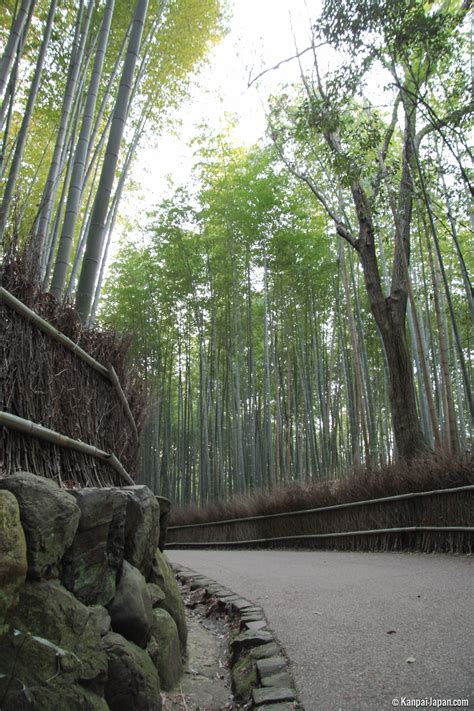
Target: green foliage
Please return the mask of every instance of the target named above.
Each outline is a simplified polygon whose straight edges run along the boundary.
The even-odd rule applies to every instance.
[[[150,0],[140,62],[147,52],[142,79],[129,112],[127,139],[132,141],[133,131],[146,111],[148,131],[156,132],[162,130],[170,111],[185,99],[193,73],[201,67],[211,49],[222,37],[225,31],[225,20],[222,0],[171,0],[165,4],[160,0]],[[27,239],[39,207],[56,137],[69,69],[76,19],[79,3],[69,2],[59,4],[29,132],[15,199],[16,209],[13,218],[22,238]],[[99,89],[95,118],[100,119],[93,149],[97,146],[114,106],[121,70],[116,71],[107,97],[106,90],[130,24],[134,4],[127,0],[116,0],[102,80]],[[38,0],[28,33],[20,66],[19,82],[15,99],[9,140],[6,149],[7,161],[4,181],[8,173],[8,158],[21,122],[49,8],[49,0]],[[92,68],[97,34],[101,25],[104,3],[95,3],[86,48],[86,57],[81,72],[79,90],[73,108],[73,118],[78,109],[82,110]],[[15,3],[4,3],[0,11],[0,52],[8,37]],[[84,210],[85,198],[92,187],[92,170],[84,194],[82,220],[88,220]],[[66,143],[69,157],[74,154],[76,136]],[[127,144],[122,146],[119,165],[123,165]],[[60,188],[55,203],[55,211],[59,208]],[[104,110],[102,118],[97,115],[102,102]],[[68,130],[72,133],[75,122],[71,120]],[[64,168],[61,173],[61,185],[65,174]]]
[[[156,115],[163,111],[164,106],[168,109],[178,103],[184,97],[191,74],[198,69],[210,50],[222,37],[224,31],[221,4],[220,0],[171,0],[166,7],[163,20],[152,42],[152,50],[146,78],[141,91],[148,96],[153,96]],[[150,22],[159,10],[157,6],[148,13]],[[161,4],[156,0],[155,5]]]
[[[331,242],[323,237],[327,223],[302,187],[281,170],[272,149],[256,147],[247,151],[229,146],[225,135],[210,137],[198,151],[197,171],[201,180],[194,195],[178,189],[173,199],[165,202],[150,216],[150,227],[138,244],[124,246],[113,267],[105,289],[103,322],[135,333],[133,360],[158,396],[158,412],[168,412],[170,431],[160,418],[159,458],[175,473],[187,457],[189,468],[198,455],[195,449],[205,427],[212,427],[214,417],[222,418],[222,440],[208,466],[199,455],[201,478],[204,466],[223,467],[222,476],[236,477],[232,431],[251,400],[254,408],[265,396],[268,356],[263,343],[268,332],[276,350],[272,360],[272,369],[277,369],[277,360],[292,379],[291,367],[298,357],[289,338],[312,338],[308,322],[316,305],[321,322],[331,320],[334,303],[334,285],[338,267]],[[240,403],[232,404],[231,393],[234,387],[241,388],[232,397],[240,397]],[[188,406],[193,409],[183,422],[183,412]],[[256,476],[249,468],[244,475],[251,480]],[[203,422],[203,407],[211,410]],[[185,473],[177,486],[185,488]],[[206,496],[220,485],[215,481]],[[297,407],[304,407],[300,392]],[[161,486],[166,486],[161,469]],[[182,455],[182,446],[191,448]]]
[[[394,61],[405,63],[417,55],[423,54],[430,57],[430,61],[439,61],[446,53],[448,45],[456,43],[452,33],[468,11],[464,4],[458,0],[445,0],[439,3],[416,0],[365,0],[355,3],[350,0],[325,0],[318,28],[319,33],[331,44],[345,49],[354,54],[370,49],[370,54],[375,57],[388,53]]]

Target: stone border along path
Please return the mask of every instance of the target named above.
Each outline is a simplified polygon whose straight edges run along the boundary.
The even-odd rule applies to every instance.
[[[211,579],[188,568],[170,562],[178,580],[193,590],[201,589],[208,598],[217,600],[219,606],[226,609],[239,624],[240,633],[230,641],[229,659],[233,690],[238,701],[238,696],[247,691],[251,696],[251,701],[242,708],[266,711],[288,711],[303,710],[296,697],[296,691],[288,667],[288,663],[277,640],[269,629],[262,609]]]

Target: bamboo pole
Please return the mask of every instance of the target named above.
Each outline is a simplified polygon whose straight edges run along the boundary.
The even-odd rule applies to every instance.
[[[110,454],[91,445],[68,437],[60,434],[52,430],[10,413],[0,411],[0,424],[8,428],[22,433],[51,443],[61,447],[69,449],[97,458],[110,464],[129,485],[134,485],[135,483],[114,454]]]
[[[204,523],[190,524],[169,527],[169,530],[177,530],[191,528],[220,525],[232,523],[240,523],[281,517],[286,516],[293,516],[317,513],[325,511],[335,510],[373,504],[404,500],[419,497],[457,493],[474,490],[474,484],[457,487],[427,491],[409,493],[374,499],[344,503],[330,506],[308,509],[249,517],[229,519]]]
[[[345,532],[288,536],[237,541],[211,542],[183,542],[167,543],[167,548],[180,546],[189,547],[239,546],[244,545],[297,540],[321,539],[347,537],[351,536],[405,533],[430,532],[467,533],[474,533],[474,527],[452,526],[437,527],[435,526],[414,526],[412,527],[407,527],[367,530],[360,530]]]

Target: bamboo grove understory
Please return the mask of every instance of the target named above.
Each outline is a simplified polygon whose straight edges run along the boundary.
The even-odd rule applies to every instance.
[[[145,383],[151,408],[142,436],[141,480],[179,505],[199,504],[294,482],[309,483],[338,478],[363,465],[372,469],[430,454],[457,457],[471,451],[474,408],[472,391],[473,293],[470,277],[473,218],[469,136],[473,112],[469,72],[469,2],[442,3],[428,7],[418,0],[325,0],[310,43],[291,59],[299,68],[300,78],[267,98],[267,136],[251,148],[239,148],[232,138],[232,121],[219,132],[205,128],[194,138],[195,164],[191,178],[146,216],[120,219],[124,237],[107,270],[107,260],[138,146],[165,128],[172,109],[185,102],[189,78],[224,31],[223,8],[217,0],[136,0],[132,9],[125,0],[83,0],[76,2],[11,0],[0,9],[0,236],[5,266],[21,252],[32,280],[56,299],[74,302],[82,321],[134,334],[130,363]],[[331,47],[337,59],[328,71],[323,48]],[[376,105],[372,83],[383,83],[383,101]],[[264,80],[265,71],[248,85]]]

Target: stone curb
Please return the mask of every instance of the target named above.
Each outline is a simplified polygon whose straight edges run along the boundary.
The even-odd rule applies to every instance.
[[[262,608],[243,598],[219,583],[186,567],[171,563],[173,569],[177,578],[192,590],[203,590],[208,598],[216,599],[220,607],[226,610],[239,625],[239,632],[230,643],[229,660],[233,682],[235,682],[233,671],[237,664],[248,663],[250,684],[249,689],[251,698],[244,708],[265,711],[293,711],[304,708],[298,703],[293,681],[289,672],[287,659],[282,655],[280,645],[269,628]]]

